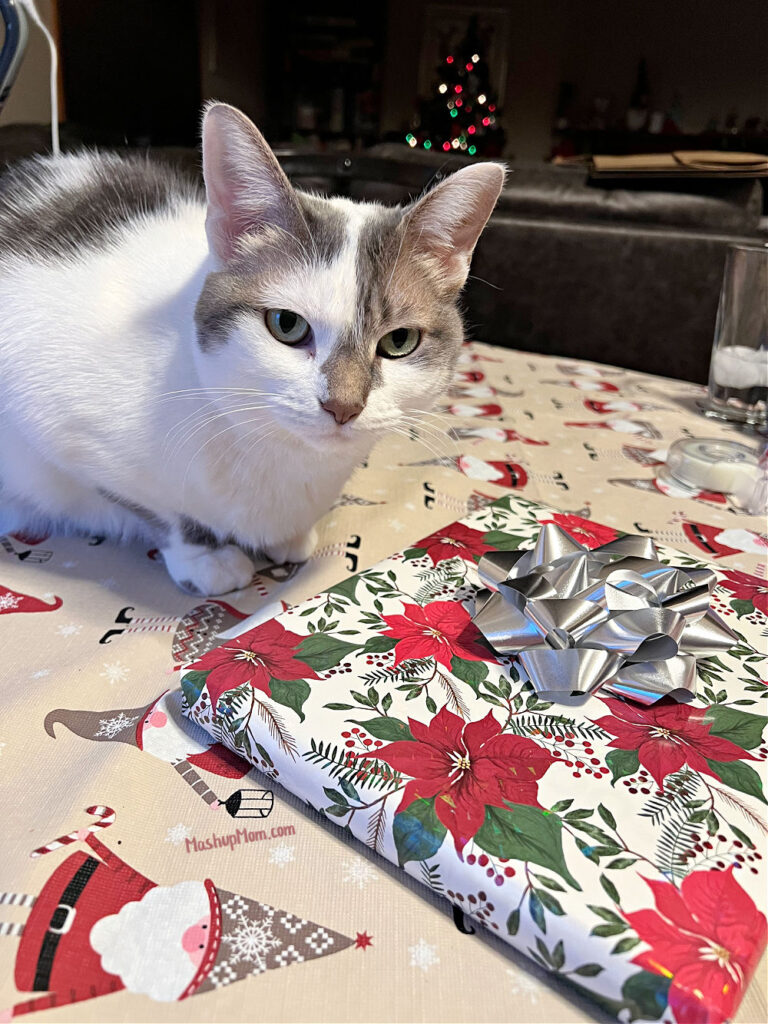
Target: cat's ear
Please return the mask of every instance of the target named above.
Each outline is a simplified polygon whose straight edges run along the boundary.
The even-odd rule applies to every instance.
[[[448,286],[458,289],[465,285],[473,250],[501,192],[506,172],[504,165],[493,163],[480,163],[462,169],[451,175],[414,203],[406,212],[407,236],[413,249],[436,260]]]
[[[296,218],[298,207],[294,192],[272,151],[257,128],[242,112],[227,104],[215,103],[208,106],[204,114],[202,135],[203,169],[208,203],[206,229],[211,250],[222,261],[230,259],[238,240],[244,233],[257,231],[261,226],[276,225],[289,231]]]

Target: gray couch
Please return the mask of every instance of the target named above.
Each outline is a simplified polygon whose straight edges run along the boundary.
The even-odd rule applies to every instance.
[[[465,295],[466,316],[470,337],[502,346],[599,361],[699,382],[706,382],[721,276],[728,244],[768,242],[760,230],[761,184],[751,179],[659,180],[648,183],[594,184],[583,169],[542,164],[514,164],[502,197],[479,243]],[[389,142],[355,156],[317,155],[279,149],[280,160],[295,184],[329,193],[393,203],[417,194],[433,180],[467,163],[463,158],[410,150]],[[47,130],[29,126],[0,127],[0,168],[10,160],[48,148]],[[153,152],[199,175],[199,155],[192,149],[161,149]],[[78,144],[78,138],[64,131],[64,148]]]

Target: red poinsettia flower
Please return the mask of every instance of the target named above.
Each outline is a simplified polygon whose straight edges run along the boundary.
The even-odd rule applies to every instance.
[[[318,677],[311,667],[293,656],[297,647],[306,638],[286,630],[278,621],[270,620],[251,631],[206,653],[194,666],[196,670],[209,672],[206,682],[212,704],[215,708],[220,696],[225,692],[246,683],[270,696],[270,683],[272,679],[291,680]]]
[[[433,657],[450,671],[453,655],[470,660],[486,660],[492,657],[488,649],[481,645],[481,636],[472,622],[469,614],[459,603],[448,601],[435,601],[423,607],[411,604],[404,604],[404,615],[381,616],[389,628],[381,634],[397,640],[395,651],[395,666],[408,659]]]
[[[758,962],[766,937],[766,918],[736,881],[732,867],[725,871],[711,870],[693,872],[683,880],[679,892],[671,883],[646,881],[653,891],[656,907],[624,915],[631,926],[651,949],[634,957],[633,962],[648,971],[671,978],[668,1000],[675,1019],[682,1024],[719,1024],[731,1016]]]
[[[612,714],[595,720],[595,724],[617,737],[608,745],[622,750],[637,750],[640,764],[647,769],[661,790],[666,776],[677,771],[686,764],[693,770],[720,779],[710,767],[706,759],[723,762],[755,758],[743,749],[727,739],[711,735],[711,722],[706,722],[708,709],[693,708],[680,704],[642,708],[611,698],[602,698]]]
[[[543,523],[556,523],[575,540],[590,549],[596,548],[617,538],[619,533],[614,529],[608,526],[588,520],[576,515],[556,513],[548,519],[539,521]]]
[[[733,594],[734,598],[742,600],[751,601],[755,608],[768,616],[768,580],[761,580],[754,576],[735,570],[727,570],[725,574],[725,579],[721,581],[719,585]]]
[[[483,536],[482,532],[466,527],[458,523],[454,523],[434,533],[420,541],[414,547],[426,550],[434,565],[443,560],[459,556],[470,562],[475,562],[475,556],[480,556],[490,550],[489,546],[483,543]]]
[[[415,741],[396,741],[380,748],[374,755],[411,779],[406,785],[397,814],[418,799],[435,797],[435,811],[438,818],[450,832],[459,853],[484,823],[486,806],[506,807],[506,802],[539,807],[537,783],[555,759],[531,739],[510,735],[501,735],[501,726],[491,711],[483,720],[467,723],[444,706],[427,725],[409,718],[409,726]]]

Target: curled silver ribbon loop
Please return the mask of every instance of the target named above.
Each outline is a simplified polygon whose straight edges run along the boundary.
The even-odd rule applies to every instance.
[[[565,704],[579,703],[599,689],[649,706],[665,696],[682,701],[696,697],[696,659],[729,649],[738,638],[710,607],[710,596],[718,578],[711,569],[685,569],[661,563],[652,538],[628,535],[589,551],[552,522],[543,525],[533,548],[511,552],[491,552],[481,558],[477,570],[486,588],[477,594],[474,622],[498,654],[516,654],[534,687],[543,698]]]

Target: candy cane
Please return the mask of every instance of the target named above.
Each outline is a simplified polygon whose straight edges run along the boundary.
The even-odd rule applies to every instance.
[[[105,805],[94,805],[86,808],[86,813],[96,816],[98,820],[89,826],[67,833],[32,851],[30,857],[35,858],[85,838],[86,834],[91,834],[108,827],[115,821],[116,814],[113,809]]]

